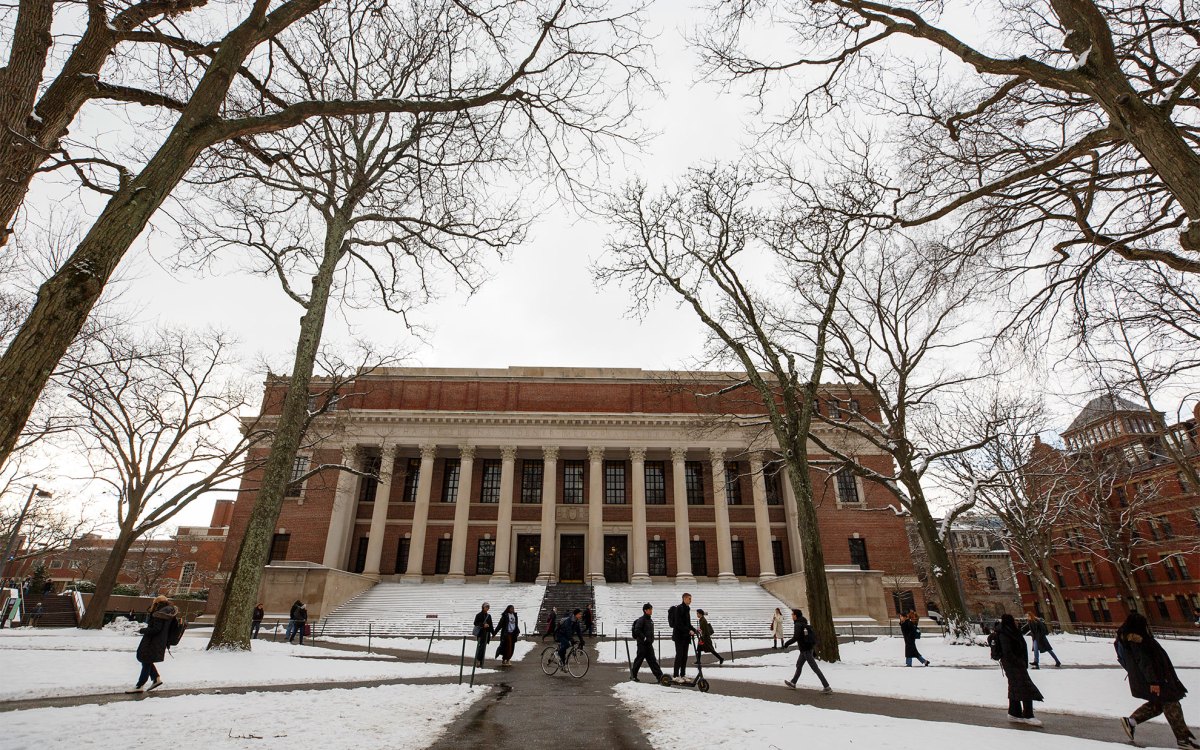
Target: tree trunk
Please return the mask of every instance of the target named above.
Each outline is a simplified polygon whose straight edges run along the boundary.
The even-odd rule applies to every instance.
[[[1117,584],[1126,603],[1132,601],[1135,610],[1140,613],[1145,614],[1146,610],[1144,601],[1138,591],[1134,574],[1127,564],[1119,562],[1113,564],[1116,577]]]
[[[942,613],[948,620],[952,634],[956,639],[969,632],[968,613],[959,582],[959,573],[952,561],[918,484],[916,489],[907,483],[909,493],[909,506],[930,565],[930,570],[942,608]]]
[[[1074,633],[1075,629],[1069,613],[1068,607],[1060,589],[1050,576],[1049,563],[1042,559],[1035,566],[1040,575],[1042,585],[1048,593],[1057,616],[1060,629],[1067,633]]]
[[[789,442],[786,438],[781,443],[786,452],[786,465],[793,490],[793,499],[797,512],[797,523],[803,544],[801,550],[804,568],[808,613],[809,619],[818,637],[816,654],[822,661],[833,662],[840,661],[840,652],[833,620],[820,533],[813,500],[813,492],[805,438],[801,437]]]
[[[96,589],[78,626],[83,629],[100,629],[104,624],[104,616],[114,587],[129,550],[136,538],[132,529],[121,528],[116,540],[96,583]]]
[[[314,277],[307,312],[302,316],[292,373],[258,493],[233,567],[226,585],[225,595],[208,647],[214,649],[250,650],[250,637],[252,614],[257,600],[264,564],[267,558],[293,465],[306,422],[306,412],[314,363],[320,346],[333,276],[342,254],[343,242],[350,223],[345,217],[336,217],[327,227],[322,264]]]

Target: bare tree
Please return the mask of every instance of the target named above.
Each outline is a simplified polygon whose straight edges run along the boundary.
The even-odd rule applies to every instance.
[[[238,411],[247,404],[247,385],[227,376],[232,354],[230,342],[223,334],[192,331],[163,331],[142,341],[115,338],[104,341],[107,353],[98,365],[76,367],[69,379],[70,394],[84,418],[78,434],[97,479],[108,486],[115,501],[117,535],[109,557],[96,582],[97,589],[79,626],[94,629],[102,625],[106,603],[133,542],[167,522],[197,498],[238,477],[246,468],[250,449],[266,436],[251,428],[227,448]]]
[[[167,594],[168,574],[181,566],[183,559],[179,543],[172,539],[158,538],[154,532],[150,532],[135,542],[126,558],[124,570],[135,578],[137,587],[146,595]]]
[[[11,540],[18,542],[11,547],[7,560],[0,560],[0,574],[8,572],[9,564],[40,557],[69,548],[74,540],[94,530],[96,524],[82,508],[74,512],[67,509],[67,498],[44,492],[32,492],[31,485],[49,477],[49,464],[38,460],[30,451],[23,451],[10,459],[0,470],[0,543],[6,544]]]

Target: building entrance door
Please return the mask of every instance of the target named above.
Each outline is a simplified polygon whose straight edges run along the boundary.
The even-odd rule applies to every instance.
[[[563,582],[582,582],[584,575],[584,560],[585,548],[583,535],[564,535],[560,536],[559,580]]]
[[[515,577],[515,582],[535,583],[539,571],[540,555],[540,535],[517,535],[517,559]]]
[[[604,540],[604,575],[607,583],[625,583],[629,582],[628,572],[627,537],[623,535],[605,535]]]

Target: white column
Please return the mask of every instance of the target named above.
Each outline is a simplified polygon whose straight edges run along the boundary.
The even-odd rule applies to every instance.
[[[555,581],[556,517],[556,490],[558,446],[547,446],[543,448],[544,454],[541,525],[541,531],[539,573],[536,582],[540,584],[549,584]]]
[[[323,565],[329,568],[344,569],[346,564],[346,543],[348,535],[347,527],[352,524],[357,504],[356,490],[358,486],[359,475],[343,470],[338,477],[323,560]],[[361,467],[360,451],[356,445],[348,445],[343,448],[342,461],[344,465],[357,470]]]
[[[759,551],[760,569],[760,582],[775,578],[774,561],[770,541],[771,537],[768,506],[766,500],[766,491],[764,467],[761,458],[756,454],[751,454],[750,467],[752,478],[752,490],[757,542]]]
[[[382,453],[369,534],[364,574],[376,578],[380,577],[381,558],[388,514],[396,451],[396,445],[385,445],[382,449]]]
[[[603,469],[604,447],[588,447],[589,463],[588,535],[585,566],[586,576],[585,580],[590,583],[604,582],[603,565],[603,494],[604,482]]]
[[[475,450],[474,446],[464,445],[460,447],[460,460],[459,481],[455,511],[449,572],[444,581],[450,583],[465,583],[465,570],[466,548],[469,524],[470,497],[473,474],[473,459]]]
[[[494,573],[490,579],[490,583],[511,583],[509,558],[511,550],[513,495],[516,448],[511,446],[501,448],[502,464],[500,487],[500,500],[498,512]]]
[[[410,540],[409,556],[403,581],[417,583],[423,581],[422,568],[432,488],[432,479],[437,446],[428,444],[420,446],[421,457],[413,519]]]
[[[710,452],[714,505],[714,512],[717,541],[718,563],[718,583],[737,583],[738,579],[733,572],[733,562],[726,489],[725,451],[719,448],[711,448]]]
[[[632,498],[633,508],[632,549],[633,567],[631,583],[650,583],[651,579],[648,573],[648,550],[645,493],[645,472],[644,465],[646,448],[631,448]]]
[[[785,468],[781,473],[782,480],[781,487],[782,496],[781,500],[785,513],[790,555],[794,574],[804,572],[803,541],[799,529],[797,511],[793,489],[788,472]]]
[[[674,503],[674,522],[675,526],[677,574],[675,580],[677,584],[696,583],[691,568],[690,543],[690,529],[688,515],[685,474],[686,448],[671,448]]]

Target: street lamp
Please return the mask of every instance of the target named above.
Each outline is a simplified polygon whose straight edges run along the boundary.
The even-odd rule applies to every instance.
[[[47,498],[52,497],[52,493],[48,491],[39,489],[35,483],[31,489],[7,542],[2,559],[4,568],[6,573],[9,561],[20,532],[21,527],[34,497]]]

